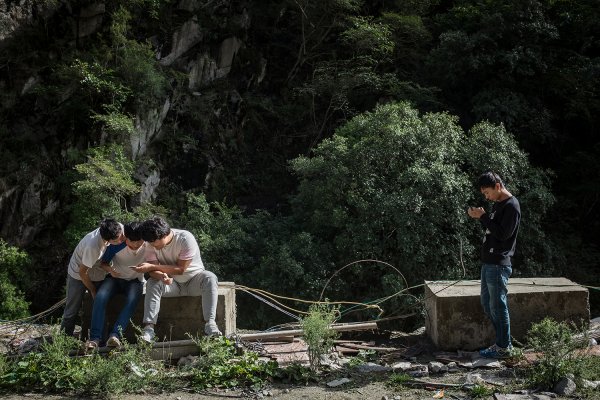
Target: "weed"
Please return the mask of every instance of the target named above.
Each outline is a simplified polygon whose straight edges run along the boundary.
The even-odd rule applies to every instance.
[[[277,363],[272,361],[266,362],[260,361],[256,352],[248,352],[236,357],[234,342],[226,337],[211,338],[202,337],[194,340],[198,346],[200,355],[192,370],[194,374],[192,380],[194,385],[201,389],[212,387],[262,386],[265,382],[276,374]]]
[[[373,350],[360,350],[358,354],[350,359],[348,363],[349,368],[350,367],[354,367],[376,359],[377,353]]]
[[[79,347],[80,343],[75,338],[60,334],[56,330],[51,339],[45,341],[41,344],[39,352],[31,352],[19,360],[7,363],[6,371],[2,376],[2,386],[9,389],[23,390],[42,389],[46,391],[55,392],[73,391],[80,394],[88,394],[100,396],[105,396],[127,392],[140,388],[148,383],[149,377],[143,374],[138,373],[139,370],[147,371],[146,367],[151,364],[147,352],[142,348],[133,348],[125,340],[123,351],[109,354],[106,358],[97,353],[84,357],[69,356],[72,350]]]
[[[535,352],[541,353],[539,360],[533,365],[530,371],[529,381],[532,385],[536,385],[548,388],[553,386],[557,382],[568,374],[572,374],[576,377],[580,377],[584,374],[582,360],[583,356],[577,353],[577,349],[581,346],[581,341],[575,340],[573,336],[576,330],[564,322],[557,322],[548,318],[546,318],[538,323],[533,325],[528,333],[528,342]]]
[[[288,366],[284,368],[280,368],[277,372],[277,377],[287,382],[294,382],[307,384],[308,382],[317,380],[316,375],[311,369],[302,365],[298,363],[293,363]]]
[[[338,333],[331,329],[331,324],[335,323],[336,317],[339,313],[337,308],[333,307],[326,303],[313,304],[309,309],[309,313],[301,322],[303,332],[303,336],[308,346],[308,351],[310,366],[313,371],[317,372],[319,368],[321,356],[330,352],[333,346],[333,342]]]
[[[482,398],[490,396],[495,392],[493,390],[483,385],[475,384],[472,388],[470,392],[471,396],[474,398]]]
[[[398,389],[404,389],[408,383],[410,383],[413,378],[410,375],[406,374],[392,374],[389,379],[388,382],[388,386]]]

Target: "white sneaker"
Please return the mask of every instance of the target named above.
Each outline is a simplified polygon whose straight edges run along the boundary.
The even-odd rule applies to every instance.
[[[211,336],[221,336],[222,334],[214,320],[210,321],[205,324],[205,335],[210,337]]]
[[[155,333],[153,328],[149,327],[145,327],[142,332],[142,335],[139,337],[146,342],[151,343],[152,343],[155,337]]]

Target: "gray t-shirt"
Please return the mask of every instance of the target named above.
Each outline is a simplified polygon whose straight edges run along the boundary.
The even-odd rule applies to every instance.
[[[98,228],[84,236],[75,249],[70,260],[68,268],[68,273],[73,279],[81,280],[79,273],[79,266],[83,265],[89,268],[88,275],[92,281],[101,281],[106,277],[106,272],[100,268],[99,269],[98,261],[104,252],[108,244],[102,238]]]
[[[177,265],[177,260],[192,260],[191,263],[182,275],[176,275],[172,276],[174,281],[182,283],[187,281],[197,274],[205,269],[201,257],[199,247],[195,238],[189,231],[177,229],[170,229],[173,233],[173,240],[159,251],[148,245],[146,252],[146,262],[168,265]]]

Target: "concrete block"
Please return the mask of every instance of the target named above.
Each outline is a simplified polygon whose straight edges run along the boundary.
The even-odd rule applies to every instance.
[[[204,323],[202,309],[202,297],[179,297],[163,298],[157,324],[155,328],[157,339],[163,341],[167,341],[190,339],[185,333],[195,336],[204,334]],[[225,335],[230,335],[236,332],[236,296],[233,282],[219,282],[217,313],[216,321],[219,328]],[[105,337],[112,328],[124,301],[124,297],[120,295],[112,298],[107,307],[105,323]],[[86,295],[84,299],[82,322],[82,335],[84,339],[88,337],[91,320],[92,304],[91,296]],[[132,318],[134,324],[141,327],[143,319],[144,301],[142,297]],[[137,333],[130,323],[124,335],[130,341],[134,341]]]
[[[484,314],[480,301],[480,280],[457,281],[425,281],[426,329],[429,337],[438,348],[446,350],[474,350],[489,346],[495,342],[495,334],[492,324]],[[511,335],[519,341],[523,341],[532,324],[540,321],[546,317],[550,317],[558,321],[569,321],[579,324],[582,320],[586,322],[590,320],[589,297],[588,290],[565,278],[510,278],[508,288],[508,299],[511,321]]]

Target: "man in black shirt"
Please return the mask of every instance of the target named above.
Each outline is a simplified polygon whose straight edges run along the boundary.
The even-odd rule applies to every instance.
[[[514,254],[521,215],[519,201],[507,190],[499,176],[490,170],[478,178],[478,187],[487,200],[494,202],[490,214],[486,213],[482,207],[470,207],[467,214],[474,219],[478,219],[485,230],[481,254],[482,267],[481,272],[481,302],[485,313],[493,323],[496,334],[496,343],[490,347],[480,351],[481,356],[489,358],[505,358],[509,356],[511,348],[510,321],[507,299],[507,288],[508,280],[512,272],[511,258]]]

